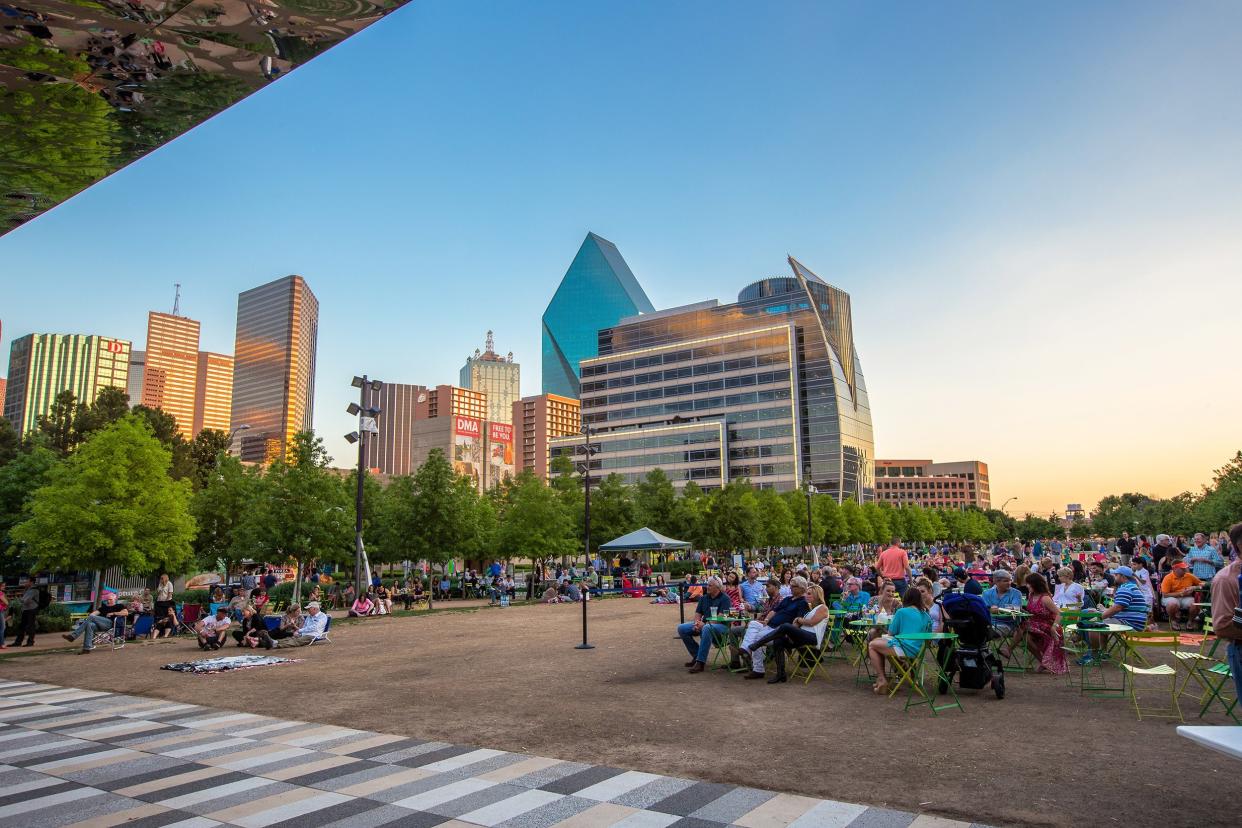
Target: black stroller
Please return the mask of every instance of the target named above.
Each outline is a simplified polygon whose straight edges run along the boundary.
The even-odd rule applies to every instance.
[[[944,645],[936,655],[951,683],[956,673],[960,689],[980,690],[990,685],[998,699],[1003,699],[1005,694],[1005,679],[1003,666],[991,652],[988,643],[992,633],[991,614],[980,596],[961,593],[946,593],[941,600],[942,614],[946,630],[958,634],[957,646],[953,654],[951,663],[944,663],[948,658],[948,647]],[[943,686],[937,689],[943,694],[949,690]]]

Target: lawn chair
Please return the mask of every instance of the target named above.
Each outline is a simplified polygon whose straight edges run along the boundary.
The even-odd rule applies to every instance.
[[[1228,701],[1222,693],[1232,682],[1232,671],[1229,665],[1225,663],[1218,663],[1202,672],[1207,684],[1207,694],[1199,713],[1201,719],[1208,711],[1214,702],[1219,702],[1225,712],[1237,725],[1242,723],[1234,712],[1238,702],[1236,697]]]
[[[328,614],[326,617],[324,632],[322,637],[311,642],[311,646],[318,643],[332,643],[328,635],[331,624],[332,617]]]
[[[831,645],[831,639],[828,634],[831,617],[829,616],[812,628],[817,640],[816,644],[797,647],[792,649],[793,667],[790,679],[798,678],[801,673],[805,670],[804,685],[809,682],[822,662]]]
[[[142,615],[137,618],[127,634],[127,638],[132,639],[138,639],[146,637],[150,634],[154,624],[154,619],[152,615]]]
[[[1128,663],[1147,668],[1153,667],[1139,650],[1143,648],[1155,647],[1176,653],[1180,646],[1180,637],[1176,632],[1172,633],[1157,631],[1135,631],[1123,634],[1122,639],[1124,649],[1122,655],[1123,663]]]
[[[113,651],[121,649],[125,646],[126,640],[125,632],[126,628],[126,617],[114,617],[112,629],[94,633],[92,640],[92,647],[97,648],[104,646],[110,647]]]
[[[1177,672],[1171,666],[1163,664],[1152,667],[1138,667],[1123,661],[1120,668],[1131,677],[1128,683],[1128,693],[1140,722],[1145,713],[1151,718],[1174,718],[1184,723],[1178,700],[1177,683]],[[1142,677],[1169,679],[1170,707],[1144,707],[1140,704],[1138,679]]]
[[[198,604],[185,604],[182,609],[178,633],[186,633],[194,636],[198,636],[194,626],[200,619],[202,611],[202,606]]]

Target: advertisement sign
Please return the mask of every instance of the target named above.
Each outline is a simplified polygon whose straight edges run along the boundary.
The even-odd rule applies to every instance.
[[[482,453],[482,421],[476,418],[459,415],[454,415],[453,444],[453,467],[455,472],[470,479],[476,488],[480,487],[483,460]]]
[[[488,473],[487,480],[489,486],[499,485],[502,481],[512,478],[514,474],[514,430],[512,425],[504,423],[488,423]]]

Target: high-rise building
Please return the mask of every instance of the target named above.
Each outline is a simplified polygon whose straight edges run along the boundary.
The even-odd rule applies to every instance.
[[[631,483],[655,468],[662,468],[679,487],[693,479],[706,489],[744,478],[759,486],[787,490],[813,484],[820,493],[866,502],[874,499],[872,426],[866,389],[854,341],[849,295],[825,282],[790,256],[791,275],[763,278],[742,290],[736,303],[725,306],[713,301],[625,318],[598,333],[598,356],[580,362],[582,420],[593,427],[600,450],[591,463],[603,476],[615,471]],[[552,439],[550,456],[573,452],[577,438]]]
[[[504,358],[495,353],[493,332],[488,330],[484,352],[476,350],[473,356],[468,358],[459,373],[460,387],[486,393],[488,406],[487,419],[493,422],[511,423],[513,403],[520,398],[520,365],[514,362],[512,351]]]
[[[127,386],[130,408],[141,403],[145,369],[146,351],[136,349],[131,352]]]
[[[100,390],[107,387],[127,389],[131,343],[125,340],[95,335],[73,334],[30,334],[12,341],[4,409],[4,415],[22,435],[36,428],[39,417],[48,414],[57,395],[63,391],[72,391],[80,402],[88,404],[94,401]]]
[[[553,394],[524,397],[512,404],[512,422],[515,434],[515,473],[530,470],[539,478],[546,480],[548,476],[549,442],[552,438],[579,434],[581,430],[580,405],[578,400]]]
[[[416,468],[412,465],[413,440],[412,431],[415,420],[416,400],[421,393],[426,398],[427,390],[424,386],[394,383],[385,383],[379,392],[369,391],[370,405],[382,410],[376,422],[379,432],[367,438],[367,467],[389,475],[410,475]]]
[[[898,505],[918,504],[925,507],[957,509],[974,507],[984,510],[991,509],[988,465],[978,460],[936,463],[929,459],[876,459],[875,464],[877,498]]]
[[[228,433],[230,429],[234,366],[234,358],[229,355],[200,351],[197,355],[197,375],[194,398],[193,436],[206,429],[211,429]]]
[[[410,437],[409,468],[414,471],[426,461],[432,450],[440,449],[451,463],[456,473],[468,478],[480,489],[489,488],[512,476],[514,467],[514,428],[510,422],[492,422],[487,419],[488,404],[485,392],[441,384],[433,389],[414,385],[414,411]],[[382,457],[384,453],[381,440],[377,452]]]
[[[598,355],[598,330],[613,326],[625,316],[653,312],[654,308],[615,245],[594,233],[588,233],[542,316],[542,391],[564,397],[579,398],[580,362]]]
[[[239,294],[230,428],[249,427],[238,432],[239,454],[243,461],[265,462],[280,457],[296,432],[312,429],[318,310],[318,302],[302,276],[290,275]]]
[[[148,315],[148,323],[141,401],[146,407],[159,408],[176,419],[178,432],[187,439],[194,437],[195,403],[199,358],[200,322],[186,317],[152,311]]]

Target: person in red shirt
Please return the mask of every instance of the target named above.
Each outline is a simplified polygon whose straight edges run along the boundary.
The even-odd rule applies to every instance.
[[[905,549],[901,547],[899,538],[894,537],[890,546],[880,553],[877,560],[876,567],[883,578],[892,582],[898,594],[902,595],[906,591],[911,570],[911,566],[909,556]]]

